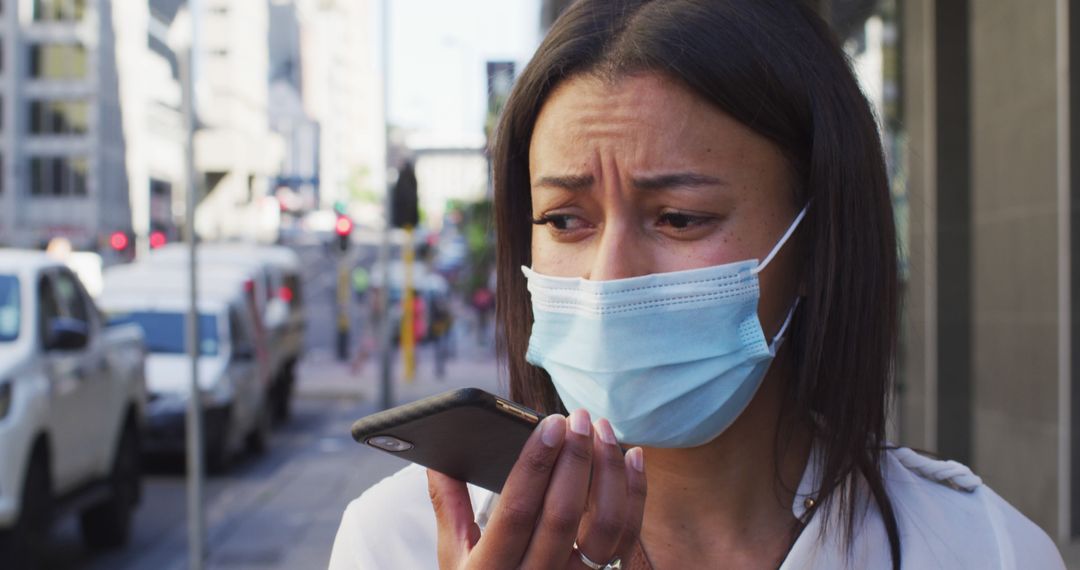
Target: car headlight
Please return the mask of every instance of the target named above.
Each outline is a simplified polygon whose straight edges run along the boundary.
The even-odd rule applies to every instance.
[[[9,381],[0,381],[0,420],[4,419],[9,413],[12,401],[12,383]]]

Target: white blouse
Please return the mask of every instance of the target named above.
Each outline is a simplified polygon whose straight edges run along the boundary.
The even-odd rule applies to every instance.
[[[1064,563],[1055,545],[1048,535],[984,484],[966,467],[953,461],[941,461],[924,457],[905,447],[886,451],[882,462],[886,488],[893,505],[899,528],[903,568],[927,569],[1017,569],[1064,569]],[[331,570],[437,568],[436,523],[428,496],[425,469],[413,464],[377,483],[348,505],[337,534],[329,566]],[[888,539],[880,512],[872,501],[863,518],[856,525],[849,549],[842,538],[843,525],[829,525],[829,532],[823,536],[820,528],[825,517],[841,517],[837,509],[815,513],[787,555],[780,570],[892,568]],[[813,496],[818,459],[815,451],[809,460],[792,507],[795,518],[801,517]],[[483,528],[498,496],[470,484],[469,490],[478,524]],[[868,497],[867,485],[859,478],[861,496]]]

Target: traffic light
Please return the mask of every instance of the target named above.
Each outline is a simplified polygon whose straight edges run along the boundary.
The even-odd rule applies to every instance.
[[[337,218],[335,225],[335,232],[338,237],[338,247],[341,252],[345,252],[348,250],[350,243],[350,236],[354,226],[352,220],[346,216],[342,215]]]
[[[418,199],[418,185],[414,168],[411,162],[407,162],[401,170],[397,181],[393,189],[391,204],[391,225],[398,228],[415,227],[419,222]]]

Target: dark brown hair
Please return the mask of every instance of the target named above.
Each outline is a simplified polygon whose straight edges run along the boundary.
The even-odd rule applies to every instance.
[[[578,0],[556,21],[516,84],[502,115],[493,148],[498,284],[497,303],[501,356],[506,360],[512,398],[545,412],[565,411],[546,373],[524,361],[533,317],[521,265],[530,265],[531,208],[528,154],[533,126],[545,99],[562,79],[587,72],[611,78],[656,71],[688,84],[691,90],[783,149],[796,175],[796,199],[811,206],[800,229],[803,300],[793,322],[787,346],[796,371],[785,388],[787,416],[810,419],[821,454],[822,484],[818,509],[838,500],[850,538],[862,507],[850,478],[861,475],[885,521],[894,567],[900,567],[900,545],[895,514],[885,488],[880,466],[897,333],[898,291],[894,220],[881,144],[875,119],[833,34],[815,13],[796,0]]]

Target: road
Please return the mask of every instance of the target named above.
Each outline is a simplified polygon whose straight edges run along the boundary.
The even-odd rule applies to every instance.
[[[369,362],[358,373],[333,359],[337,253],[310,245],[299,251],[304,264],[303,292],[308,319],[306,355],[298,367],[297,393],[292,420],[275,431],[269,451],[259,457],[247,456],[238,459],[225,474],[208,478],[206,489],[208,568],[234,569],[277,568],[317,568],[325,566],[344,506],[370,485],[406,465],[399,459],[356,445],[348,435],[352,421],[374,411],[379,399],[377,368]],[[144,496],[136,514],[131,543],[122,550],[104,553],[89,552],[82,546],[74,516],[58,521],[47,567],[62,569],[124,570],[131,569],[178,570],[187,568],[186,486],[182,461],[150,464],[144,483]],[[474,336],[461,332],[470,325],[469,316],[461,311],[454,327],[459,335],[457,357],[449,362],[447,378],[435,380],[430,349],[420,349],[417,381],[410,383],[395,379],[395,396],[398,403],[469,384],[496,391],[496,370],[492,347],[477,344]],[[374,260],[374,248],[358,248],[352,255],[366,264]],[[367,322],[362,310],[353,307],[353,329]]]

